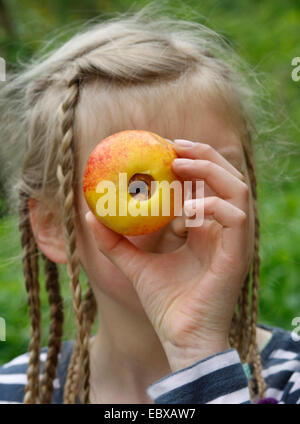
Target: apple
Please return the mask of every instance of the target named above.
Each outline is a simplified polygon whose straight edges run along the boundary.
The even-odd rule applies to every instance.
[[[123,235],[132,236],[148,234],[158,230],[171,221],[180,212],[183,203],[181,192],[182,181],[173,172],[171,166],[177,155],[170,141],[152,132],[141,130],[124,130],[109,136],[101,141],[89,155],[86,165],[83,178],[83,191],[88,206],[99,221],[114,231]],[[179,191],[179,196],[175,195],[175,190]]]

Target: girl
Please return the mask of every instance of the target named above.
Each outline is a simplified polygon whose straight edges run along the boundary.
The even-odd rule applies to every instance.
[[[257,209],[256,181],[252,145],[254,127],[251,122],[252,92],[231,64],[232,52],[225,49],[217,36],[200,24],[157,17],[145,8],[136,14],[111,19],[95,25],[74,37],[60,48],[31,65],[6,83],[2,90],[5,139],[16,149],[8,151],[11,158],[23,158],[21,177],[12,183],[12,193],[18,192],[24,276],[28,294],[31,328],[30,351],[0,368],[0,398],[1,402],[50,403],[242,403],[270,402],[297,403],[300,397],[299,376],[300,360],[299,346],[288,332],[277,328],[257,325],[257,302],[259,278],[259,225]],[[161,230],[145,236],[124,237],[105,227],[89,212],[82,192],[82,179],[87,157],[102,138],[125,129],[140,129],[154,132],[172,141],[179,157],[172,164],[175,173],[186,180],[205,180],[204,222],[202,226],[185,228],[185,216],[178,216]],[[62,342],[63,308],[57,264],[67,264],[77,328],[77,340]],[[41,327],[38,259],[40,254],[44,261],[51,320],[48,346],[41,349]],[[82,267],[90,282],[87,292],[82,296],[79,273]],[[91,329],[97,313],[99,322],[98,332],[91,338]]]

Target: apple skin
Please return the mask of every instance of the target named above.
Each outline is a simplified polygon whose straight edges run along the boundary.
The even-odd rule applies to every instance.
[[[148,234],[158,230],[174,219],[174,192],[170,190],[169,202],[170,212],[169,216],[164,216],[162,210],[162,190],[156,190],[153,195],[145,200],[134,200],[126,187],[126,194],[123,188],[124,202],[137,202],[141,208],[147,208],[148,216],[139,215],[135,217],[128,213],[124,216],[119,216],[119,173],[126,173],[128,183],[133,175],[138,174],[151,175],[154,181],[167,181],[171,183],[176,180],[182,182],[173,172],[171,166],[174,159],[178,157],[170,142],[155,133],[142,130],[124,130],[109,136],[101,141],[90,154],[86,164],[83,180],[83,192],[89,208],[99,221],[114,231],[123,235],[132,236]],[[116,189],[116,216],[100,216],[97,212],[97,201],[105,194],[96,191],[98,183],[104,180],[114,182]],[[151,216],[151,202],[158,202],[159,216]]]

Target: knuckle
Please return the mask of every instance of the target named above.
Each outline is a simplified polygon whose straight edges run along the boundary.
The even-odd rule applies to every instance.
[[[212,151],[212,147],[208,144],[202,143],[198,145],[198,149],[199,153],[200,153],[205,157],[209,157]]]
[[[239,177],[241,181],[247,185],[248,188],[247,179],[244,173],[242,173],[239,171],[237,172],[240,172],[240,176]]]
[[[240,210],[238,210],[237,213],[237,218],[238,222],[242,225],[246,224],[248,219],[247,215],[244,211]]]
[[[242,182],[240,190],[241,190],[241,194],[245,200],[247,200],[249,196],[249,187],[246,183]]]
[[[209,173],[212,170],[213,166],[212,162],[211,162],[208,160],[203,160],[201,163],[202,167],[205,171],[205,172]]]
[[[219,197],[215,196],[211,196],[210,198],[210,202],[212,207],[217,207],[219,204],[221,200]]]

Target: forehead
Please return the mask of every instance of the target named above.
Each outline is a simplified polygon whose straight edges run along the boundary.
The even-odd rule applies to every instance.
[[[171,92],[167,91],[161,95],[157,92],[151,97],[146,90],[141,89],[137,91],[132,90],[128,96],[124,93],[115,96],[112,90],[110,96],[106,92],[104,96],[95,96],[92,101],[93,92],[85,92],[78,107],[76,119],[76,127],[79,169],[82,177],[88,156],[97,144],[104,138],[114,133],[128,129],[139,129],[153,132],[171,140],[181,138],[210,145],[235,165],[238,166],[243,159],[242,145],[239,132],[231,113],[223,106],[191,94],[179,98]]]

